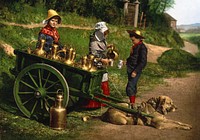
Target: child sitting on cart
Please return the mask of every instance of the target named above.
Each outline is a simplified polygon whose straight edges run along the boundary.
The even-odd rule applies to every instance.
[[[36,46],[37,49],[40,45],[41,41],[41,39],[45,40],[44,49],[47,53],[51,53],[50,52],[54,44],[57,44],[59,46],[59,50],[62,49],[61,44],[59,42],[60,36],[56,28],[58,24],[62,23],[61,22],[61,18],[59,14],[54,10],[50,9],[49,11],[48,9],[48,17],[42,22],[46,25],[40,30],[38,37],[38,42]]]

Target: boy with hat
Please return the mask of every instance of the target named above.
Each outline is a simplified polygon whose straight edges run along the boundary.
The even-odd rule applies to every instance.
[[[127,59],[126,62],[128,78],[128,82],[126,88],[126,93],[130,100],[130,103],[132,108],[134,107],[135,99],[137,91],[137,84],[141,74],[143,70],[147,63],[147,49],[144,43],[143,42],[144,37],[142,36],[140,31],[136,30],[127,30],[127,31],[129,34],[129,36],[133,44],[130,50],[130,55]]]
[[[58,24],[62,23],[61,22],[61,18],[59,14],[54,10],[50,9],[49,11],[48,9],[48,14],[47,18],[42,22],[47,25],[41,29],[38,36],[38,42],[36,46],[37,47],[39,47],[40,43],[40,40],[43,39],[45,40],[44,50],[48,53],[51,51],[53,44],[56,44],[60,46],[59,47],[61,50],[61,46],[59,45],[59,41],[60,37],[58,32],[56,28]]]

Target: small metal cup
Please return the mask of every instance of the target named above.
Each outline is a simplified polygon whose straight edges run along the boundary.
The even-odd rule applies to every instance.
[[[119,60],[118,67],[118,69],[121,69],[123,65],[123,60]]]
[[[109,59],[109,64],[112,68],[114,61],[113,59]]]

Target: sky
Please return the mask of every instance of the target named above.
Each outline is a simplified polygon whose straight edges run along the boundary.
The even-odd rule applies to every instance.
[[[182,24],[186,25],[189,24],[200,23],[200,0],[175,0],[175,3],[173,7],[166,11],[169,14],[174,18],[177,20],[177,25],[184,25]]]

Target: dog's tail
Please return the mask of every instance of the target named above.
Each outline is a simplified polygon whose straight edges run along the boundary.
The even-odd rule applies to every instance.
[[[82,119],[84,122],[88,121],[88,120],[101,119],[101,116],[95,116],[91,115],[89,116],[83,116]]]

